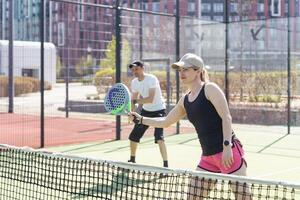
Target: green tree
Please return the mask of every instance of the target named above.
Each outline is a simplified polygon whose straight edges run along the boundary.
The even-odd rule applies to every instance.
[[[90,74],[92,74],[93,73],[92,68],[93,64],[93,60],[92,56],[88,55],[87,57],[81,57],[81,58],[77,64],[75,66],[75,70],[78,75],[84,76]]]
[[[100,71],[101,69],[110,68],[115,69],[115,59],[116,41],[115,36],[113,36],[111,41],[108,43],[105,54],[105,58],[101,60],[100,65]]]
[[[127,70],[127,66],[131,61],[132,51],[129,43],[128,40],[124,39],[122,43],[121,60],[121,69],[123,69]]]
[[[56,63],[56,74],[57,78],[60,78],[62,68],[62,64],[59,56],[57,54]]]
[[[108,43],[105,54],[105,58],[101,60],[100,65],[100,70],[103,69],[110,68],[115,69],[116,55],[115,53],[116,49],[116,40],[115,36],[113,36],[111,41]],[[126,69],[126,67],[129,63],[131,59],[132,50],[128,41],[129,40],[123,39],[122,45],[121,56],[121,64],[123,69]]]

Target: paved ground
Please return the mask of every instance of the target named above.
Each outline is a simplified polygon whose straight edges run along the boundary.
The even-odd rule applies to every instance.
[[[300,140],[300,135],[289,135],[284,138],[284,134],[278,134],[278,127],[274,127],[234,125],[237,134],[244,146],[246,153],[246,157],[248,164],[248,175],[251,177],[284,181],[300,182],[300,148],[299,144]],[[170,165],[172,168],[187,169],[191,170],[195,169],[201,153],[200,147],[195,133],[187,134],[174,135],[166,137],[166,141],[168,152]],[[119,161],[127,161],[129,154],[128,140],[120,140],[122,141],[108,142],[104,143],[98,142],[52,148],[48,150],[63,152],[69,154]],[[162,161],[159,152],[158,146],[153,143],[152,137],[148,137],[143,139],[138,148],[137,155],[137,162],[140,164],[155,166],[162,166]],[[267,148],[266,147],[280,138],[282,139]]]

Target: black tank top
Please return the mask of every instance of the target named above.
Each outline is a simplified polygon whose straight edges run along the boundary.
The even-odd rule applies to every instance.
[[[202,154],[205,156],[212,155],[223,151],[223,140],[222,123],[222,119],[218,114],[213,104],[206,98],[205,93],[205,86],[204,84],[199,94],[195,100],[189,103],[188,97],[188,93],[184,99],[184,106],[189,120],[194,126],[198,135],[199,140],[202,148]]]

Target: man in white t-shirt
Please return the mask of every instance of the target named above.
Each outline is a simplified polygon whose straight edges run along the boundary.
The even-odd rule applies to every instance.
[[[162,117],[166,115],[165,110],[166,109],[161,90],[157,77],[151,74],[144,73],[144,64],[140,61],[136,61],[128,65],[135,77],[131,82],[132,102],[133,105],[137,104],[142,105],[141,114],[142,116],[153,117]],[[149,127],[149,126],[141,124],[135,124],[135,125],[129,137],[130,143],[130,151],[131,149],[130,160],[127,161],[135,163],[135,159],[137,146],[145,132]],[[163,166],[168,168],[168,163],[166,146],[164,140],[163,132],[163,128],[155,128],[154,135],[155,139],[155,143],[158,143],[161,155],[163,159]],[[135,108],[135,106],[132,107]]]

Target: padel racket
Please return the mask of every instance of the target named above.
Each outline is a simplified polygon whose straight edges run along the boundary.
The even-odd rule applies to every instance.
[[[110,88],[106,95],[104,100],[104,104],[105,110],[109,113],[113,115],[122,115],[126,114],[127,115],[131,110],[131,99],[130,92],[126,85],[121,83],[116,83],[115,85]]]

